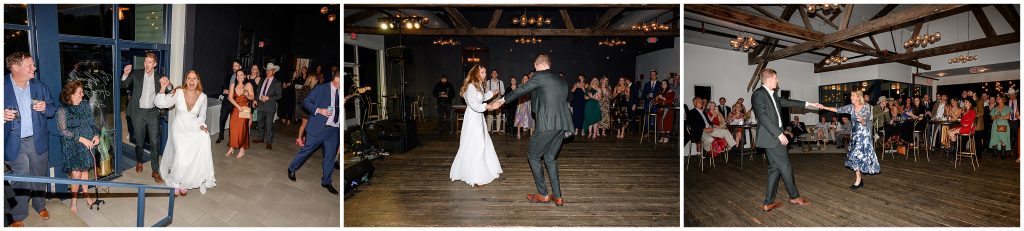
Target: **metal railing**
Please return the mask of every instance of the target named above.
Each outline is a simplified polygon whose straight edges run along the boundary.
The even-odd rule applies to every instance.
[[[174,188],[169,186],[153,185],[105,181],[72,179],[47,177],[31,176],[10,173],[6,173],[4,177],[4,181],[21,182],[38,183],[75,184],[79,184],[97,186],[102,186],[124,188],[136,188],[138,193],[137,218],[136,227],[144,227],[145,201],[145,191],[149,189],[168,190],[169,203],[166,217],[154,224],[153,227],[166,227],[172,222],[174,206]]]

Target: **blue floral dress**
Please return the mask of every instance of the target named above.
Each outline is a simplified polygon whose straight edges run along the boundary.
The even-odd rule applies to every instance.
[[[57,122],[57,126],[61,136],[61,144],[63,156],[63,170],[69,173],[72,171],[87,171],[93,168],[94,164],[91,150],[87,149],[78,139],[81,137],[91,140],[93,136],[99,135],[99,130],[92,115],[92,112],[86,101],[78,105],[65,105],[58,108],[56,114]]]
[[[836,109],[838,113],[851,114],[851,119],[854,125],[852,130],[851,143],[848,149],[847,159],[844,166],[856,171],[860,171],[864,174],[875,174],[880,172],[880,166],[873,146],[871,130],[869,125],[860,123],[858,119],[862,117],[867,121],[871,121],[871,107],[867,106],[862,106],[861,110],[855,112],[855,106],[851,104]]]

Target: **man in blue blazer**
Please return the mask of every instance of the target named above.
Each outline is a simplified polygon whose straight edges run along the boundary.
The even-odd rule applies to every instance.
[[[36,67],[30,54],[22,52],[15,52],[6,57],[5,63],[10,72],[5,78],[4,93],[4,162],[16,174],[38,176],[48,176],[48,141],[47,120],[53,118],[56,107],[46,85],[40,81],[34,79]],[[40,183],[13,182],[16,203],[12,212],[13,220],[12,227],[24,226],[22,221],[28,216],[28,203],[31,198],[33,207],[44,220],[49,219],[49,215],[45,207],[46,202],[44,198],[47,185]]]
[[[323,146],[324,156],[322,170],[321,186],[327,189],[331,194],[338,194],[337,190],[332,186],[332,177],[340,143],[340,126],[341,122],[340,105],[340,77],[338,73],[334,73],[333,80],[329,83],[321,84],[315,87],[303,101],[303,109],[311,112],[306,128],[306,142],[293,159],[288,169],[288,177],[291,181],[295,181],[295,173],[316,150]]]

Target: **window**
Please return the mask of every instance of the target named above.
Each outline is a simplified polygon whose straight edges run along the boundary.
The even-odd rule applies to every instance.
[[[85,95],[82,103],[89,105],[92,111],[92,115],[101,131],[100,136],[101,142],[97,149],[98,150],[96,158],[98,165],[106,167],[99,168],[110,170],[112,157],[114,153],[114,149],[111,145],[115,137],[115,121],[121,121],[114,114],[114,103],[112,93],[117,92],[113,87],[112,46],[107,45],[72,43],[61,42],[60,47],[61,76],[62,82],[77,81],[83,82],[83,91]],[[109,175],[113,171],[100,171],[100,178]]]
[[[23,52],[30,53],[29,40],[28,31],[20,30],[4,29],[4,57],[14,52]]]
[[[28,6],[25,4],[4,4],[4,23],[24,25],[28,25],[27,10]]]
[[[60,34],[112,38],[112,28],[111,21],[114,13],[111,5],[62,4],[57,6],[58,10],[58,29]]]
[[[165,5],[157,4],[138,4],[134,5],[118,5],[119,38],[127,40],[133,40],[143,42],[163,43],[166,28],[164,24],[165,20],[164,16],[165,9]]]

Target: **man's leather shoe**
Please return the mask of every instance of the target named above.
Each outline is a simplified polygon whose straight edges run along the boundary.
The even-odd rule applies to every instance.
[[[268,150],[272,150],[272,145],[269,143],[266,144],[266,149]]]
[[[553,198],[552,200],[556,206],[560,207],[564,205],[564,202],[562,198]]]
[[[143,164],[140,162],[138,162],[135,167],[135,171],[138,173],[141,173],[143,170]]]
[[[794,199],[790,199],[789,202],[793,204],[802,205],[800,206],[810,205],[811,203],[807,201],[803,198],[798,198]]]
[[[217,142],[218,144],[222,142],[223,138],[223,136],[221,136],[216,140],[216,144]]]
[[[327,191],[333,194],[339,194],[337,190],[330,184],[322,184],[324,185],[320,185],[328,190]]]
[[[551,195],[543,196],[542,196],[538,194],[527,194],[527,199],[532,202],[535,203],[549,203],[551,200]]]
[[[50,216],[47,210],[45,209],[43,209],[43,210],[39,212],[39,216],[44,220],[46,220],[50,219]]]
[[[292,182],[296,181],[295,172],[289,169],[288,172],[288,177]]]
[[[17,220],[19,221],[15,221],[8,227],[24,227],[24,225],[23,221]]]
[[[261,143],[264,141],[261,139],[257,139],[252,142],[254,143]]]
[[[784,204],[780,202],[777,201],[770,204],[762,205],[761,208],[763,211],[767,212],[780,207]]]
[[[164,183],[164,181],[161,176],[158,172],[153,172],[151,175],[154,179],[156,183],[160,184]]]

